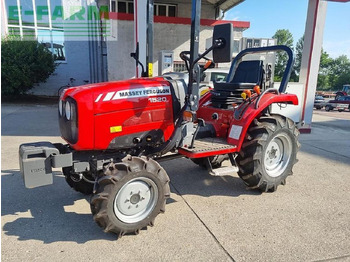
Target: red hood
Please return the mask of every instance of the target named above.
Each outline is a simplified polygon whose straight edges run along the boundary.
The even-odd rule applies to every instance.
[[[160,77],[154,78],[142,78],[118,81],[98,83],[68,88],[63,95],[63,99],[69,96],[75,99],[78,104],[84,103],[91,109],[93,110],[94,114],[105,113],[113,110],[111,106],[115,107],[123,101],[123,109],[128,109],[132,108],[143,107],[145,103],[139,103],[143,101],[147,103],[149,97],[157,95],[170,95],[170,87],[169,82]]]

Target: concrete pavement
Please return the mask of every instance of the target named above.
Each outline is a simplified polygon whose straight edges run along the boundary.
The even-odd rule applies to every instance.
[[[116,236],[104,233],[94,222],[90,213],[89,197],[85,197],[69,188],[59,169],[55,170],[54,185],[29,190],[24,187],[18,168],[18,145],[25,142],[41,141],[62,142],[59,133],[57,121],[57,110],[55,105],[14,105],[4,104],[2,108],[2,182],[1,187],[2,205],[1,210],[2,222],[2,261],[119,261],[310,261],[317,261],[337,258],[341,261],[350,261],[350,120],[343,121],[330,116],[314,115],[312,134],[300,136],[302,147],[298,155],[299,160],[294,169],[294,175],[288,178],[286,186],[280,186],[275,193],[262,193],[247,190],[237,175],[222,177],[212,177],[205,171],[186,159],[179,159],[161,163],[171,179],[171,198],[168,202],[165,213],[157,216],[154,227],[143,230],[137,236],[129,235],[116,240]]]

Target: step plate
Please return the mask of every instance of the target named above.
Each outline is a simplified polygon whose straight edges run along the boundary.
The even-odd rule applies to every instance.
[[[201,139],[195,140],[193,148],[187,148],[185,147],[179,148],[179,153],[184,155],[190,158],[198,158],[210,156],[214,155],[225,154],[229,153],[236,152],[237,148],[237,146],[235,145],[231,145],[227,143],[226,139],[218,138],[203,138],[205,139]]]

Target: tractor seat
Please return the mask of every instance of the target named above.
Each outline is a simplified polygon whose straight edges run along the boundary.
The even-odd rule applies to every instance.
[[[212,95],[211,101],[214,107],[223,108],[227,109],[232,107],[232,104],[239,104],[243,102],[243,97],[242,99],[241,94],[245,89],[252,90],[257,85],[261,86],[263,79],[264,72],[263,65],[263,61],[259,60],[253,60],[249,61],[242,61],[238,66],[232,79],[228,79],[226,83],[214,83],[214,90],[211,91]]]

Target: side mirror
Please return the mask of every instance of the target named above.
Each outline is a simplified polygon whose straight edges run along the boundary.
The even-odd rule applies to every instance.
[[[214,47],[213,52],[213,60],[215,63],[224,62],[231,62],[232,58],[233,48],[233,27],[231,23],[226,23],[228,24],[222,24],[214,26],[213,37],[213,41],[212,43]],[[223,43],[218,47],[216,47],[218,42],[219,42]]]

